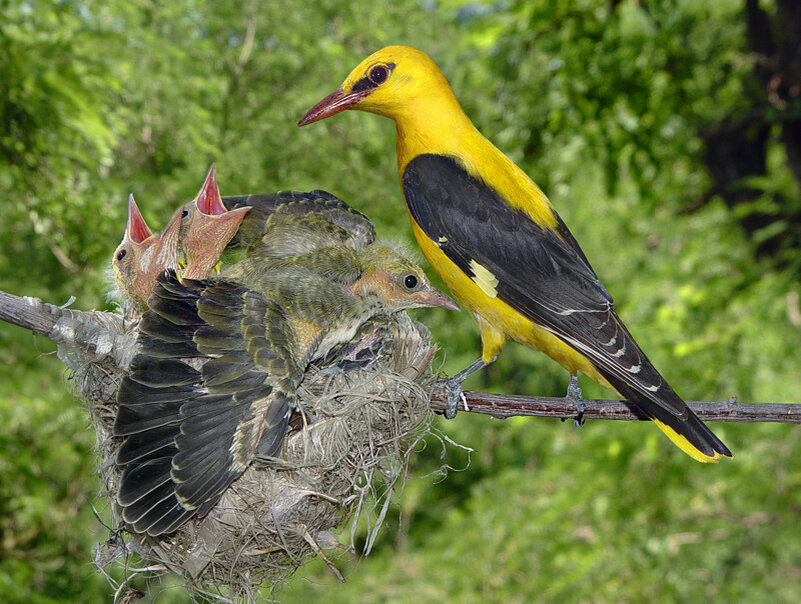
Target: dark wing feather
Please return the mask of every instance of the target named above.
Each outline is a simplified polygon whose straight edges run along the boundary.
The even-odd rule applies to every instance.
[[[280,449],[297,384],[302,375],[292,362],[291,339],[281,308],[239,284],[221,279],[205,282],[189,280],[180,283],[172,272],[160,277],[149,309],[142,318],[138,353],[118,393],[119,409],[113,432],[125,437],[117,460],[124,469],[119,495],[124,519],[140,532],[156,535],[175,530],[190,517],[207,513],[234,479],[242,473],[257,454],[275,455]],[[199,370],[184,361],[183,353],[205,359]]]
[[[497,192],[471,175],[452,158],[435,155],[421,155],[410,161],[403,175],[404,194],[412,217],[433,241],[442,241],[439,248],[466,273],[472,276],[471,262],[478,262],[498,279],[498,298],[535,323],[543,327],[586,356],[603,372],[611,375],[680,418],[686,417],[687,407],[662,378],[639,348],[614,311],[611,297],[603,286],[564,224],[558,220],[555,230],[538,225],[526,214],[509,206]]]
[[[375,240],[375,229],[371,222],[361,213],[351,208],[343,201],[326,191],[316,190],[311,192],[283,191],[274,194],[226,197],[222,201],[228,210],[250,205],[251,209],[245,217],[239,231],[228,246],[249,246],[265,233],[265,226],[270,219],[276,222],[270,228],[275,231],[271,251],[279,256],[291,256],[303,253],[302,248],[305,242],[294,236],[291,229],[280,229],[281,224],[293,224],[308,234],[316,237],[320,219],[325,221],[334,228],[326,240],[316,242],[317,248],[344,242],[356,249],[367,246]],[[304,216],[310,221],[304,228]],[[276,215],[283,216],[276,221]]]

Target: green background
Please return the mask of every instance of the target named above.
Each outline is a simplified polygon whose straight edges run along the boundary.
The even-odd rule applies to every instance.
[[[475,125],[541,184],[581,244],[634,336],[675,389],[687,399],[801,403],[799,124],[801,74],[781,62],[795,53],[791,1],[730,0],[436,2],[325,0],[309,3],[191,0],[171,2],[0,1],[0,289],[61,304],[74,294],[77,308],[112,308],[105,300],[110,258],[124,231],[127,193],[133,192],[151,228],[161,228],[177,205],[193,197],[213,161],[223,195],[325,188],[364,212],[376,223],[380,238],[413,243],[397,180],[392,122],[354,111],[302,129],[295,127],[303,112],[335,88],[363,57],[384,45],[402,43],[422,49],[438,62]],[[452,446],[443,460],[436,441],[415,457],[409,479],[371,556],[336,559],[348,582],[342,586],[321,563],[313,562],[272,595],[284,601],[377,602],[801,602],[801,438],[795,425],[713,424],[736,458],[711,466],[694,463],[647,423],[589,422],[580,430],[558,421],[515,418],[504,422],[462,414],[437,426],[450,438],[475,450],[470,456]],[[0,328],[0,600],[11,602],[111,601],[111,587],[92,569],[92,547],[109,536],[92,512],[106,513],[94,472],[93,434],[50,342],[4,324]],[[510,343],[497,363],[465,384],[471,390],[562,396],[569,376],[543,355]],[[465,312],[417,311],[442,347],[437,366],[451,374],[476,358],[480,345],[476,324]],[[180,583],[169,580],[133,583],[153,602],[188,602]],[[585,397],[609,397],[609,392],[583,381]],[[445,463],[459,470],[431,475]]]

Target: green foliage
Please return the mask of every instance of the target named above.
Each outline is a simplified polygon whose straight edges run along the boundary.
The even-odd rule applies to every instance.
[[[712,189],[703,154],[704,129],[751,109],[755,95],[741,2],[676,1],[601,3],[588,0],[493,3],[351,3],[329,0],[302,7],[279,2],[71,3],[0,2],[0,185],[5,193],[0,216],[0,289],[62,303],[75,294],[79,308],[103,305],[106,265],[124,229],[126,193],[133,191],[151,227],[161,228],[177,204],[194,196],[210,163],[216,161],[223,194],[326,188],[368,214],[383,238],[411,240],[397,180],[392,122],[353,111],[300,130],[294,125],[306,109],[336,87],[360,58],[388,43],[404,43],[424,49],[440,64],[475,124],[532,175],[550,196],[614,297],[618,310],[645,350],[677,390],[690,400],[801,401],[797,351],[801,345],[797,250],[783,249],[785,268],[754,254],[760,241],[743,233],[738,212],[782,212],[801,203],[778,133],[771,134],[760,199],[733,212]],[[277,595],[284,601],[572,601],[793,602],[801,596],[796,577],[801,546],[798,522],[801,445],[794,426],[714,425],[736,457],[711,468],[689,461],[651,425],[592,422],[580,430],[559,422],[518,419],[502,422],[464,415],[439,427],[448,436],[477,450],[469,455],[451,446],[443,462],[457,469],[438,481],[442,447],[433,439],[415,460],[415,473],[373,555],[362,561],[337,560],[349,579],[343,587],[318,563],[305,570]],[[93,472],[92,441],[80,403],[68,394],[62,365],[38,352],[53,347],[16,329],[0,325],[0,592],[8,602],[108,601],[111,588],[90,567],[92,545],[106,537],[89,504],[105,510]],[[511,393],[563,394],[568,375],[542,355],[510,343],[497,362],[466,386]],[[442,369],[451,374],[478,356],[477,326],[466,313],[418,312],[442,345]],[[136,585],[158,602],[187,600],[170,582]],[[585,396],[606,397],[609,393],[586,381]],[[769,228],[798,229],[787,217]]]

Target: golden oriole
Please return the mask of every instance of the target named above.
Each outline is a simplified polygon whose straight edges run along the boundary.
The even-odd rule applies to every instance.
[[[482,357],[452,379],[450,415],[454,415],[461,383],[466,376],[496,359],[506,338],[544,352],[570,371],[572,386],[579,371],[621,394],[631,405],[651,418],[675,444],[696,460],[710,462],[731,454],[727,447],[699,420],[650,363],[614,311],[612,298],[599,280],[573,236],[538,186],[475,128],[461,108],[442,72],[426,54],[406,46],[390,46],[371,55],[357,66],[338,89],[318,103],[298,122],[302,126],[352,108],[392,118],[396,122],[399,177],[415,237],[428,260],[457,298],[477,318],[482,338]]]

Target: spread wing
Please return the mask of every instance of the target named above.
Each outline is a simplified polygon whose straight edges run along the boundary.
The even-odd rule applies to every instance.
[[[140,323],[139,352],[118,393],[119,409],[114,428],[115,434],[124,438],[116,463],[125,467],[118,496],[125,520],[138,532],[156,535],[173,532],[191,517],[204,515],[215,505],[226,488],[246,469],[256,455],[272,456],[278,454],[294,400],[294,392],[302,373],[292,361],[291,340],[283,310],[260,294],[228,280],[178,282],[173,273],[166,273],[160,278]]]
[[[495,288],[499,299],[536,324],[552,333],[585,356],[614,384],[621,382],[675,416],[682,418],[687,417],[687,407],[653,367],[615,313],[611,297],[599,280],[567,228],[558,217],[555,229],[539,226],[525,213],[512,207],[493,189],[471,175],[452,158],[429,154],[418,156],[407,165],[402,178],[403,190],[411,216],[421,228],[460,269],[473,278],[487,270],[497,281]]]

